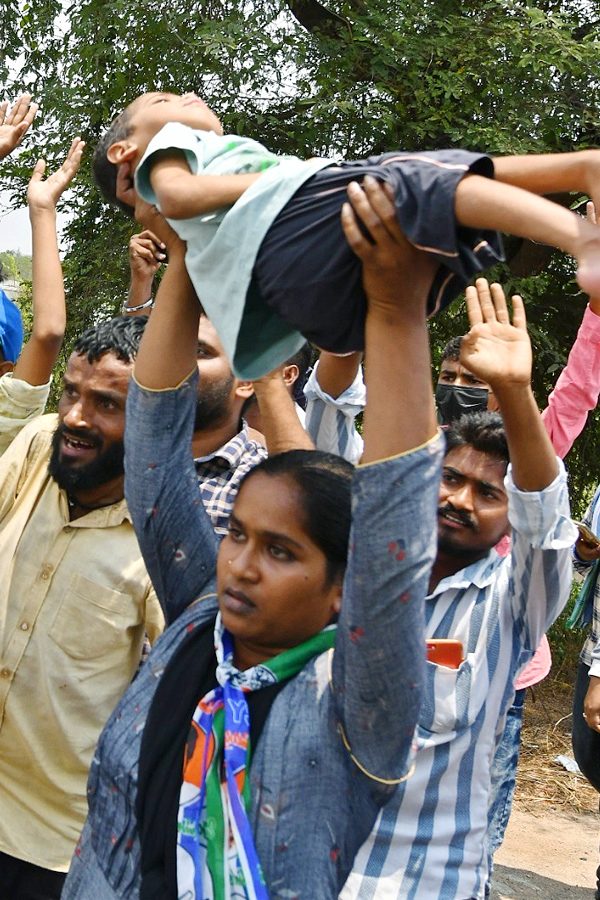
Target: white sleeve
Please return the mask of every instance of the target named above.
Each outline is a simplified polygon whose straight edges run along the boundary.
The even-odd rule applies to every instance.
[[[363,410],[366,404],[366,391],[361,367],[358,371],[353,383],[336,400],[321,388],[318,379],[318,361],[303,390],[307,399],[306,418],[306,429],[317,449],[341,456],[353,464],[357,464],[363,453],[363,440],[355,425],[355,419]]]

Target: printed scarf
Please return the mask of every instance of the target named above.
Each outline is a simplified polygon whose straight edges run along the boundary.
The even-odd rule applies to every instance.
[[[193,717],[185,754],[178,818],[177,853],[178,898],[202,900],[268,900],[268,895],[255,847],[247,814],[250,800],[250,791],[246,771],[250,763],[249,716],[246,694],[297,675],[309,660],[334,646],[336,626],[332,625],[302,644],[248,670],[240,672],[233,664],[233,637],[223,628],[219,614],[215,624],[215,647],[218,663],[216,675],[220,685],[200,700]]]

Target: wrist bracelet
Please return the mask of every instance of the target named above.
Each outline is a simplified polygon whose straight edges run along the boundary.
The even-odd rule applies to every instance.
[[[152,295],[148,300],[138,305],[133,306],[129,306],[124,304],[122,308],[122,313],[125,314],[139,311],[144,309],[153,307],[154,301]]]

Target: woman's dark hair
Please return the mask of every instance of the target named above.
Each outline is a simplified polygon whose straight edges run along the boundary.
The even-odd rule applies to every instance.
[[[87,355],[88,362],[92,364],[108,353],[112,353],[119,359],[127,363],[132,362],[136,357],[142,335],[148,320],[148,316],[140,316],[122,315],[103,322],[88,329],[78,338],[72,352],[82,356]]]
[[[351,522],[351,489],[353,466],[339,456],[318,451],[306,450],[294,450],[269,457],[250,470],[240,484],[240,489],[253,475],[284,476],[292,480],[300,490],[304,516],[303,524],[312,541],[321,549],[327,559],[327,576],[328,584],[342,577],[346,566]]]
[[[134,214],[133,208],[128,204],[124,203],[117,198],[116,190],[117,178],[117,166],[108,160],[107,155],[109,148],[115,143],[128,137],[132,129],[128,107],[122,113],[115,118],[107,130],[101,137],[95,149],[92,162],[94,180],[102,197],[109,203],[118,207],[130,217]]]
[[[446,452],[458,447],[467,445],[478,451],[508,463],[510,461],[507,441],[502,418],[497,412],[480,411],[473,413],[466,413],[452,423],[445,433],[446,439]]]

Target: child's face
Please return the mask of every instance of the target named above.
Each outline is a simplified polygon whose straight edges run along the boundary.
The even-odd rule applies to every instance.
[[[152,92],[141,95],[129,105],[129,123],[131,130],[128,141],[136,145],[139,162],[150,141],[166,123],[179,122],[197,130],[212,131],[222,135],[223,130],[219,120],[202,99],[192,92],[180,95],[164,92]]]

